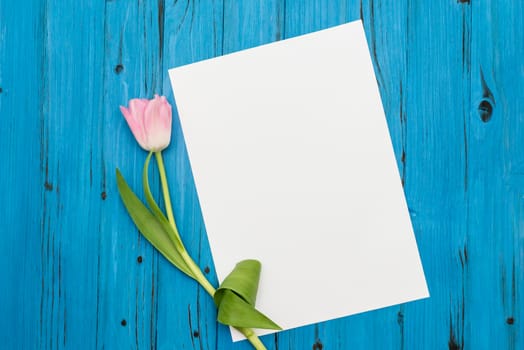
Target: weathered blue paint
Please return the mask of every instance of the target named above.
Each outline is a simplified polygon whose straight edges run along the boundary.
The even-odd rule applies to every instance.
[[[146,155],[136,145],[117,108],[133,97],[163,93],[173,101],[166,69],[363,18],[401,175],[432,298],[263,337],[269,349],[523,349],[524,337],[524,139],[524,4],[520,1],[472,0],[425,1],[403,0],[292,0],[236,1],[229,0],[145,1],[90,0],[70,1],[1,1],[0,9],[0,147],[3,151],[0,184],[3,200],[0,215],[0,349],[149,349],[249,349],[248,344],[232,344],[226,327],[216,325],[214,304],[199,288],[164,261],[136,232],[117,196],[113,169],[118,166],[136,189],[140,186],[139,173]],[[189,249],[216,283],[212,262],[180,127],[175,118],[173,143],[165,155],[175,202],[175,212]],[[152,185],[158,194],[158,181]]]

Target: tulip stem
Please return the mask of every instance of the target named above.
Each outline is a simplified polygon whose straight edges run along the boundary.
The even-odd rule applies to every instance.
[[[176,224],[173,213],[171,202],[168,185],[167,180],[165,168],[161,151],[155,153],[154,151],[157,162],[159,170],[162,188],[166,209],[167,217],[168,215],[168,220],[173,227],[176,228]]]
[[[175,220],[173,213],[169,190],[165,168],[161,151],[155,153],[154,151],[156,160],[158,165],[166,211],[169,222],[175,232],[178,232]],[[199,267],[189,255],[184,246],[184,248],[181,255],[188,267],[195,276],[196,280],[206,291],[212,298],[216,290],[206,278]],[[260,340],[253,330],[249,328],[235,327],[238,330],[246,337],[256,350],[267,350],[263,343]]]
[[[155,152],[155,156],[158,164],[164,200],[169,223],[175,232],[178,232],[172,208],[167,179],[165,168],[161,151]],[[215,292],[215,288],[209,282],[203,274],[201,270],[189,255],[184,247],[183,251],[180,254],[190,270],[194,274],[195,278],[211,297],[213,297]]]
[[[236,329],[240,331],[248,340],[253,346],[256,350],[267,350],[265,346],[258,337],[253,330],[249,328],[245,328],[237,327]]]

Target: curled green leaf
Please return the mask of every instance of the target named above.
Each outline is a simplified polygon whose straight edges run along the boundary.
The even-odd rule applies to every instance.
[[[255,260],[243,260],[237,264],[233,270],[224,280],[214,295],[214,300],[218,310],[218,314],[217,318],[220,323],[235,327],[248,328],[275,329],[278,330],[282,329],[270,319],[255,308],[256,297],[260,275],[261,265],[259,261]]]

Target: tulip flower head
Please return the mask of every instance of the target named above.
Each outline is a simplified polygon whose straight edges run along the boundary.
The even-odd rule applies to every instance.
[[[129,102],[129,107],[120,106],[120,109],[128,124],[135,138],[139,144],[144,150],[156,152],[162,151],[169,145],[171,136],[172,116],[172,108],[164,96],[155,95],[154,99],[131,99]]]

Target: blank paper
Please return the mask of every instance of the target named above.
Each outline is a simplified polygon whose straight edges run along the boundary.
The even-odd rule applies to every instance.
[[[321,31],[173,69],[169,73],[218,278],[222,280],[239,260],[255,258],[262,262],[262,271],[257,307],[285,329],[297,327],[427,297],[428,292],[400,179],[374,72],[361,22],[357,21]],[[242,339],[241,334],[232,330],[234,340]],[[264,335],[274,331],[259,331]]]

